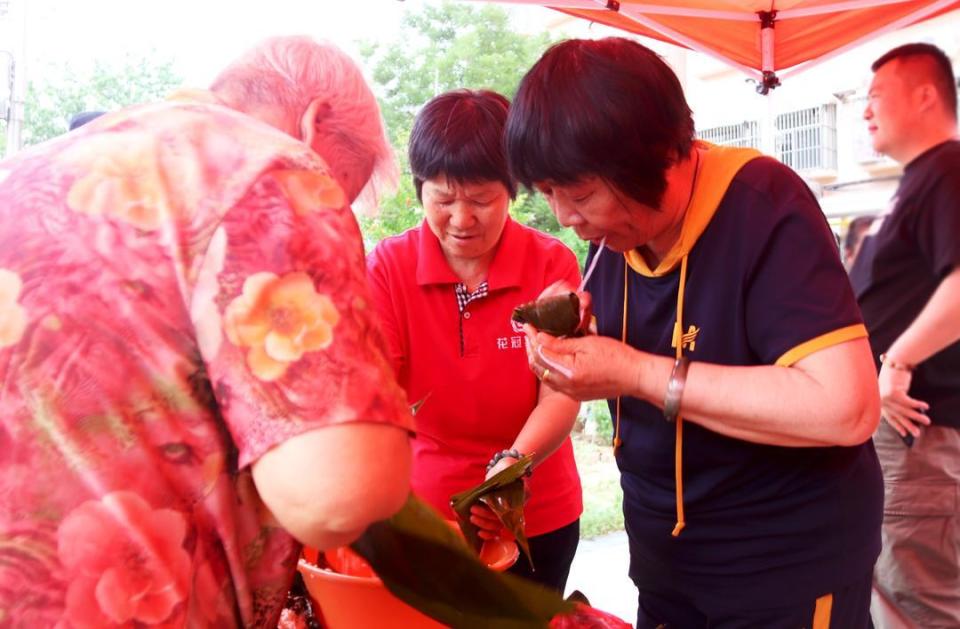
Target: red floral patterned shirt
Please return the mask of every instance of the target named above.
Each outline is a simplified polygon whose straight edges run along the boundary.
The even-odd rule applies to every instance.
[[[317,154],[301,143],[242,114],[208,103],[163,103],[109,114],[79,130],[0,163],[0,627],[274,626],[295,568],[300,546],[272,521],[253,484],[248,466],[271,447],[305,431],[339,422],[374,421],[412,427],[402,392],[395,384],[369,307],[360,234],[342,192]]]

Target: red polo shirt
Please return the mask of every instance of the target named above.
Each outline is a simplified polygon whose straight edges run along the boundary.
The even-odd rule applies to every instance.
[[[470,302],[460,314],[454,288],[460,281],[445,260],[438,240],[426,223],[380,242],[367,258],[372,298],[381,318],[395,372],[411,403],[427,398],[415,417],[413,491],[451,518],[449,497],[484,480],[486,463],[495,452],[511,446],[537,402],[539,382],[527,366],[522,329],[510,319],[514,306],[536,298],[544,288],[561,279],[578,286],[580,275],[574,254],[558,240],[508,219],[489,270],[488,296]],[[529,482],[530,498],[525,511],[528,536],[551,532],[576,520],[582,512],[582,494],[570,439],[537,467]]]

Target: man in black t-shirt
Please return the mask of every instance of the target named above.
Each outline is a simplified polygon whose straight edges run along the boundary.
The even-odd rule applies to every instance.
[[[957,138],[957,107],[956,84],[949,59],[940,49],[928,44],[909,44],[890,51],[873,64],[874,75],[865,114],[875,149],[904,164],[904,173],[889,213],[873,230],[874,236],[866,241],[850,274],[878,364],[883,419],[874,439],[886,482],[883,549],[875,571],[881,609],[873,610],[879,628],[901,626],[905,619],[925,628],[960,626],[960,418],[960,142]]]

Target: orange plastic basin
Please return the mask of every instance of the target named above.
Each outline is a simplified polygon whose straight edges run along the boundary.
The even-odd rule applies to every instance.
[[[316,566],[317,551],[306,548],[298,566],[309,594],[322,611],[323,617],[330,629],[356,629],[398,627],[415,629],[428,628],[438,628],[443,626],[395,597],[372,572],[366,563],[346,547],[324,552],[325,558],[330,565],[349,574],[343,574]],[[479,558],[493,570],[504,571],[514,564],[518,557],[519,551],[515,541],[496,540],[485,542]]]

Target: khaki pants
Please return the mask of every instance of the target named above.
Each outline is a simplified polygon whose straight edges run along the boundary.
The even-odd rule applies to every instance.
[[[897,434],[887,423],[882,421],[873,439],[883,469],[885,492],[882,551],[876,565],[873,616],[878,629],[920,628],[925,629],[960,628],[960,429],[932,426],[924,429],[911,448],[906,447]]]

